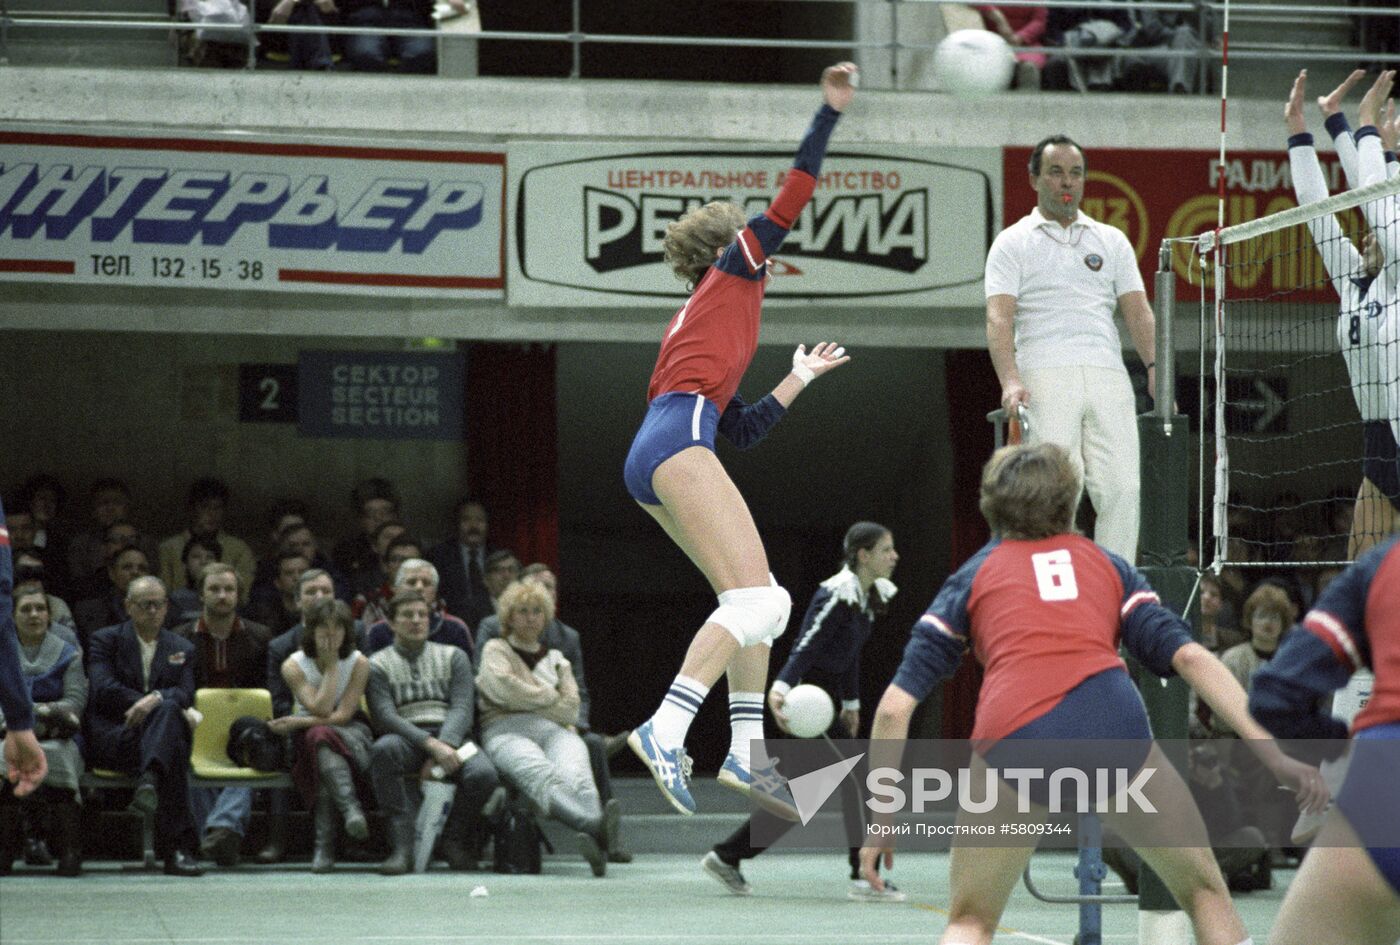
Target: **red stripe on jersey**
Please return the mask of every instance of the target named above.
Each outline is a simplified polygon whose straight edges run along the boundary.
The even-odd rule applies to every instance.
[[[766,261],[761,243],[750,228],[746,227],[738,235],[737,242],[745,258],[746,263],[750,272],[755,273],[761,269]]]
[[[815,189],[816,181],[813,176],[796,168],[792,168],[786,174],[782,187],[765,214],[770,219],[785,229],[790,230],[803,208],[811,197]]]
[[[4,525],[0,525],[0,546],[9,546],[10,544],[9,533],[7,529]]]
[[[1308,613],[1303,620],[1303,626],[1331,649],[1339,663],[1353,672],[1362,666],[1360,655],[1350,634],[1342,623],[1332,615],[1322,611],[1315,610]]]

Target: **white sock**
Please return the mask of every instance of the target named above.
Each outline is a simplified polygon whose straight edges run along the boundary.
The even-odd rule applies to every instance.
[[[763,738],[763,722],[764,694],[759,692],[730,692],[729,697],[729,708],[731,727],[731,736],[730,753],[735,756],[745,769],[749,769],[751,761],[750,756],[751,740]]]
[[[655,737],[664,749],[670,750],[683,745],[688,729],[710,689],[694,679],[678,674],[651,720]]]

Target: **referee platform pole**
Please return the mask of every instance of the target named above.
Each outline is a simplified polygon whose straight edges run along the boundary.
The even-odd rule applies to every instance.
[[[1190,465],[1189,420],[1175,412],[1175,356],[1173,334],[1176,277],[1172,269],[1170,244],[1163,240],[1155,281],[1156,371],[1153,411],[1138,417],[1141,464],[1140,568],[1165,605],[1180,614],[1192,600],[1197,572],[1187,563]],[[1190,941],[1190,923],[1162,882],[1144,863],[1139,878],[1139,945],[1162,945]],[[1189,689],[1182,679],[1162,680],[1135,664],[1134,673],[1156,738],[1183,748],[1188,735]],[[1185,779],[1187,775],[1187,752],[1161,746]],[[1195,631],[1199,621],[1187,619]]]

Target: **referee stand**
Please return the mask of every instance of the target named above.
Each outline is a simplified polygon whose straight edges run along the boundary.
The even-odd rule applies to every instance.
[[[1155,280],[1156,380],[1153,411],[1138,417],[1141,463],[1139,567],[1168,609],[1184,614],[1188,606],[1195,610],[1196,571],[1187,563],[1190,465],[1189,420],[1175,413],[1175,355],[1172,332],[1175,304],[1175,275],[1172,271],[1170,245],[1163,241]],[[1160,679],[1130,660],[1130,666],[1145,704],[1155,738],[1185,779],[1188,773],[1186,751],[1188,732],[1189,688],[1181,678]],[[1160,945],[1191,940],[1190,922],[1156,874],[1144,863],[1139,878],[1139,945]],[[1187,615],[1194,632],[1198,632],[1199,622],[1193,614]]]

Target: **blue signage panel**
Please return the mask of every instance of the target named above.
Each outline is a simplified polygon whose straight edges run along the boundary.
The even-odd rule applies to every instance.
[[[344,352],[315,350],[300,352],[298,368],[298,431],[300,435],[371,439],[410,439],[461,440],[463,435],[465,365],[462,353]]]

